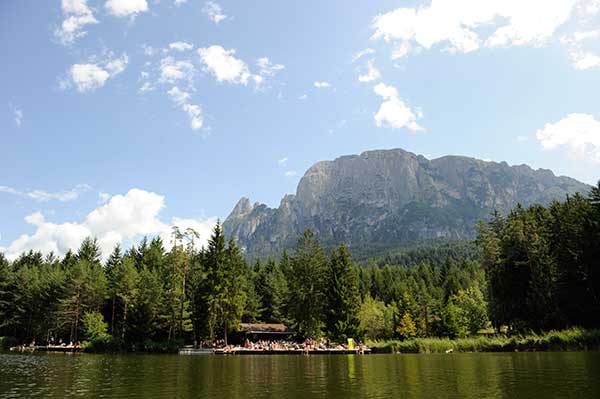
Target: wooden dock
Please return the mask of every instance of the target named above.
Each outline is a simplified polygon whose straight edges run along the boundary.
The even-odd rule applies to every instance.
[[[39,351],[44,352],[67,353],[83,352],[83,349],[81,347],[67,346],[57,346],[51,345],[53,346],[21,346],[11,347],[9,351],[18,352],[35,352]]]

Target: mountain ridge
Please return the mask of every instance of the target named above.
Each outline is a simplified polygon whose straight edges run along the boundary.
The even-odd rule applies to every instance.
[[[546,204],[576,192],[587,193],[591,187],[567,176],[556,176],[548,169],[533,169],[525,164],[510,166],[505,162],[491,162],[469,157],[449,155],[429,160],[423,156],[399,149],[365,151],[357,155],[344,155],[332,160],[319,161],[310,167],[299,181],[295,194],[285,195],[276,209],[257,202],[253,204],[245,197],[241,198],[223,224],[224,232],[234,238],[250,256],[262,257],[274,254],[293,245],[300,233],[310,228],[325,245],[342,243],[355,244],[401,245],[414,240],[435,239],[463,240],[475,237],[473,227],[478,220],[488,217],[494,209],[504,214],[519,203],[526,206],[536,203]]]

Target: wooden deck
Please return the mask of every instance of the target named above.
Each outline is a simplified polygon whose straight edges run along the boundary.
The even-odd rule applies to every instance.
[[[361,351],[358,349],[351,350],[345,349],[315,349],[306,351],[301,349],[275,350],[254,350],[242,348],[238,348],[230,350],[218,349],[198,349],[184,348],[179,350],[179,355],[204,355],[208,354],[223,355],[305,355],[347,355],[370,354],[372,350],[368,349]]]
[[[10,351],[17,352],[37,352],[35,351],[47,352],[70,353],[81,352],[84,350],[80,347],[66,346],[17,346],[10,348]]]

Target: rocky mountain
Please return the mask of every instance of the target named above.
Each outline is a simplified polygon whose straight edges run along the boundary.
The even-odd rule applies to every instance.
[[[446,156],[432,160],[400,149],[367,151],[359,155],[342,156],[332,161],[321,161],[312,166],[300,180],[296,195],[286,195],[276,210],[259,203],[252,204],[248,198],[241,198],[223,225],[226,234],[234,237],[250,256],[265,256],[294,245],[299,235],[306,229],[312,229],[324,245],[346,242],[351,245],[364,245],[397,246],[416,240],[440,238],[455,240],[474,238],[474,227],[478,220],[487,218],[495,209],[504,214],[519,203],[526,206],[536,203],[546,204],[576,192],[587,193],[591,187],[571,178],[555,176],[552,171],[542,169],[534,170],[526,165],[510,166],[505,162],[489,162],[462,156]]]

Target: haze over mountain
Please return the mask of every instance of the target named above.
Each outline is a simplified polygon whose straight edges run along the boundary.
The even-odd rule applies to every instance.
[[[342,156],[332,161],[321,161],[309,168],[298,184],[296,195],[287,195],[282,199],[279,207],[274,209],[257,202],[253,206],[248,198],[241,198],[223,224],[226,234],[234,237],[250,256],[267,256],[294,245],[299,234],[311,228],[325,245],[334,244],[397,246],[416,240],[443,238],[453,240],[474,238],[477,220],[488,218],[495,209],[504,214],[519,203],[525,206],[537,203],[544,204],[563,199],[567,194],[588,193],[590,186],[568,177],[556,176],[552,171],[543,169],[534,170],[526,165],[510,166],[505,162],[490,162],[462,156],[446,156],[431,160],[401,149],[366,151],[359,155]]]

